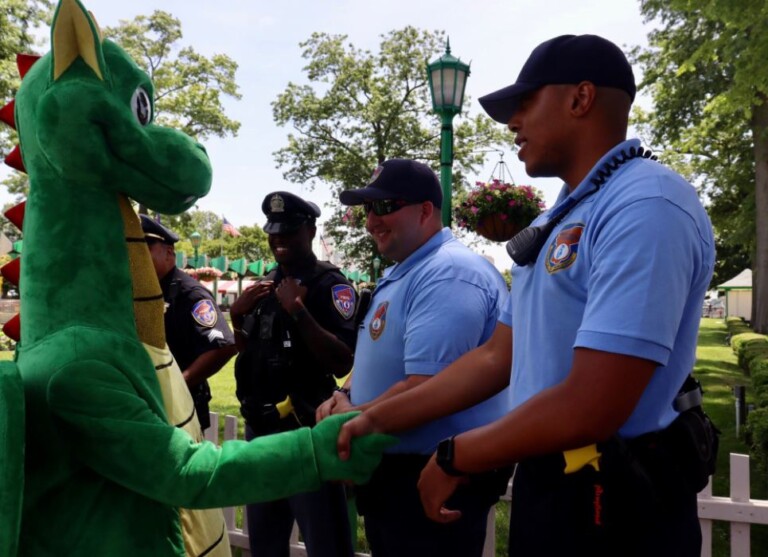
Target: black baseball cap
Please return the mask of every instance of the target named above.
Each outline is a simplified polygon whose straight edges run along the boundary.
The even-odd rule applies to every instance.
[[[172,246],[179,241],[179,236],[164,226],[159,222],[145,214],[140,214],[142,230],[144,232],[145,238],[148,242],[160,242]]]
[[[303,224],[307,223],[313,226],[315,225],[315,219],[321,215],[319,207],[314,203],[305,200],[289,192],[277,191],[269,194],[263,199],[262,210],[267,217],[267,222],[263,229],[268,234],[286,234],[294,232]]]
[[[523,95],[546,85],[575,84],[588,80],[597,86],[618,88],[628,93],[633,102],[636,94],[636,87],[632,68],[624,54],[618,46],[604,38],[594,35],[563,35],[544,42],[535,48],[524,65],[515,83],[504,88],[479,98],[479,102],[491,118],[505,125],[514,114]]]
[[[424,163],[407,159],[389,159],[380,164],[375,170],[366,187],[360,189],[343,191],[339,197],[342,204],[349,205],[361,205],[367,200],[402,200],[415,203],[427,201],[440,208],[442,204],[442,190],[438,179],[434,171]]]

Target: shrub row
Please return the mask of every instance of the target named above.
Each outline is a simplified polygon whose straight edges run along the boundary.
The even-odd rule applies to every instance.
[[[755,408],[749,414],[747,420],[746,437],[751,449],[751,453],[762,469],[768,470],[768,336],[755,333],[738,317],[730,317],[725,321],[729,332],[730,345],[737,357],[738,364],[751,379]]]

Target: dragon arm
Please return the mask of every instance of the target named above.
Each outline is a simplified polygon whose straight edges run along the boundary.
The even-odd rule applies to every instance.
[[[324,421],[314,431],[306,428],[250,441],[229,441],[218,447],[209,442],[196,443],[183,431],[169,425],[140,398],[126,376],[113,366],[97,360],[68,363],[52,377],[48,389],[48,402],[62,433],[73,445],[79,460],[97,473],[126,488],[168,505],[190,508],[203,508],[235,505],[286,497],[293,494],[317,489],[323,481],[350,479],[357,482],[366,481],[380,460],[381,451],[392,443],[390,436],[378,435],[357,439],[349,461],[340,461],[334,448],[340,426],[352,416],[339,415]]]

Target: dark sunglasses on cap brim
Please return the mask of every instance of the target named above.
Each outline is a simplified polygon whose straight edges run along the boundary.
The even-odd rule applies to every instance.
[[[384,199],[386,200],[375,200],[365,201],[363,204],[366,214],[372,211],[377,216],[384,216],[395,212],[406,206],[418,204],[421,202],[413,202],[402,200]]]

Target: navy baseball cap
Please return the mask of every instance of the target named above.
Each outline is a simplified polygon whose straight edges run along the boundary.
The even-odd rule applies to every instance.
[[[145,238],[148,242],[161,242],[172,246],[179,240],[179,236],[167,228],[157,221],[145,214],[140,214],[142,230],[144,232]]]
[[[415,203],[427,201],[440,208],[442,204],[442,190],[438,179],[435,173],[430,167],[423,163],[407,159],[391,159],[383,162],[375,170],[366,187],[360,189],[343,191],[339,197],[342,204],[349,205],[360,205],[369,200],[402,200]]]
[[[262,210],[267,217],[267,222],[263,229],[268,234],[286,234],[294,232],[303,224],[307,223],[314,226],[316,218],[322,214],[319,208],[315,203],[307,201],[292,193],[281,191],[269,193],[264,199],[262,205]]]
[[[597,86],[617,88],[626,91],[633,102],[636,94],[636,86],[632,68],[622,50],[613,43],[596,35],[564,35],[546,41],[535,48],[524,65],[515,83],[504,88],[479,98],[479,102],[491,118],[505,125],[514,114],[523,95],[547,85],[568,84],[577,84],[583,81],[589,81]]]

